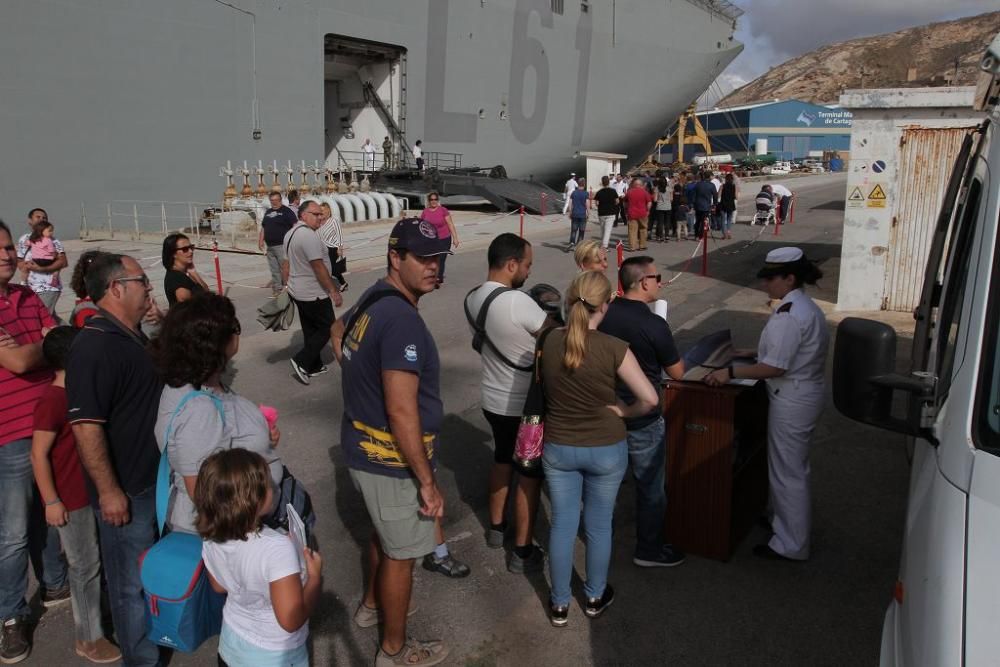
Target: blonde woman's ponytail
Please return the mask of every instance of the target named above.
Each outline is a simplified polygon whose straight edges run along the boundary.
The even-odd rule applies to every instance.
[[[566,294],[566,307],[567,319],[565,343],[564,366],[569,369],[576,369],[582,364],[585,353],[585,343],[591,315],[611,299],[611,286],[607,278],[601,273],[592,271],[579,274],[573,281]]]

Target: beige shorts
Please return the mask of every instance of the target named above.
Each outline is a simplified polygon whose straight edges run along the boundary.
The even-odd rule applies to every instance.
[[[434,519],[421,514],[418,483],[412,478],[403,479],[350,469],[350,476],[355,486],[362,494],[368,512],[380,541],[384,553],[395,561],[419,558],[433,551],[436,546]]]

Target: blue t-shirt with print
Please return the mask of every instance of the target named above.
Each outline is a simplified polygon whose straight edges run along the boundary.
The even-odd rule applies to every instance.
[[[587,208],[588,194],[587,190],[577,189],[570,194],[572,205],[571,217],[580,219],[587,217]]]
[[[443,418],[443,405],[440,395],[440,361],[433,337],[415,307],[403,297],[387,296],[374,303],[356,319],[350,331],[345,332],[342,347],[343,356],[341,377],[344,406],[341,433],[341,440],[348,466],[353,469],[400,478],[412,477],[412,472],[392,436],[386,411],[381,375],[386,369],[413,372],[419,376],[418,408],[425,449],[432,466],[436,463],[435,452]],[[365,301],[372,291],[394,288],[384,280],[379,280],[360,297],[359,304]],[[353,307],[342,319],[349,323],[354,312]]]

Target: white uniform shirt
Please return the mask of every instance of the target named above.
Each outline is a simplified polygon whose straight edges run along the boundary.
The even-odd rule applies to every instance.
[[[761,335],[758,348],[758,362],[785,370],[785,375],[767,382],[778,384],[789,381],[824,384],[824,374],[829,338],[825,317],[822,311],[802,289],[794,289],[783,298],[768,321]]]
[[[623,197],[627,191],[628,187],[628,183],[624,180],[615,181],[612,185],[619,197]]]
[[[772,191],[776,196],[783,197],[792,197],[792,192],[788,188],[780,184],[771,184]]]
[[[721,191],[722,183],[722,181],[715,177],[711,178],[711,183],[715,186],[717,193]]]
[[[564,191],[567,196],[568,197],[572,192],[576,190],[578,186],[577,182],[575,178],[571,178],[567,180],[564,186]]]
[[[485,324],[488,337],[507,359],[520,366],[530,366],[533,360],[536,340],[534,336],[545,322],[546,314],[530,296],[518,290],[501,293],[490,305]],[[482,407],[492,413],[505,416],[521,416],[531,380],[531,373],[517,370],[502,362],[489,345],[484,344],[481,355],[483,370],[481,390]],[[468,297],[469,311],[475,319],[478,314],[482,304],[493,290],[504,285],[498,282],[488,281]]]

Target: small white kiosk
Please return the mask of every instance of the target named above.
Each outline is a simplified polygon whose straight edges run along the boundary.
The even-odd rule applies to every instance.
[[[628,156],[624,154],[590,151],[582,151],[578,154],[586,159],[586,173],[587,187],[595,191],[601,187],[601,178],[605,176],[612,176],[618,173],[622,173],[621,164]]]

